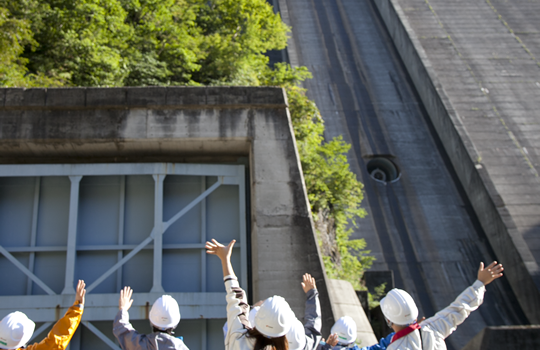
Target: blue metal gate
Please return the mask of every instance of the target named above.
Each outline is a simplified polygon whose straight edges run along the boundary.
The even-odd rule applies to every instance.
[[[117,312],[119,290],[126,284],[134,289],[134,304],[130,312],[132,323],[140,332],[149,332],[148,312],[154,300],[162,294],[170,294],[179,302],[182,319],[176,331],[191,349],[223,348],[223,336],[221,329],[225,320],[224,293],[219,260],[205,255],[204,242],[212,237],[224,242],[238,240],[232,261],[243,286],[247,283],[247,259],[244,166],[158,163],[127,164],[0,165],[0,254],[0,275],[9,277],[9,282],[0,284],[0,317],[14,310],[23,311],[39,325],[34,335],[40,340],[51,326],[73,301],[74,287],[77,278],[86,280],[88,295],[82,324],[71,342],[70,349],[118,348],[112,335],[112,321]]]

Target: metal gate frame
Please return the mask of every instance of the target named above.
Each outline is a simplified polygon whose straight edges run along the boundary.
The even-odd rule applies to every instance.
[[[170,226],[199,203],[204,203],[207,196],[222,185],[237,185],[239,192],[239,213],[240,241],[235,248],[240,249],[241,271],[239,275],[240,284],[246,289],[247,277],[247,259],[245,185],[244,165],[220,165],[165,163],[116,163],[112,164],[47,164],[25,165],[0,165],[0,177],[36,177],[32,218],[32,226],[30,246],[5,248],[0,245],[0,253],[4,256],[28,276],[27,296],[0,296],[0,309],[4,313],[11,312],[13,304],[36,322],[46,322],[34,332],[34,338],[45,330],[59,318],[58,306],[65,310],[73,302],[75,261],[77,250],[118,250],[118,262],[94,281],[87,281],[87,299],[82,323],[112,349],[120,350],[113,342],[93,325],[91,321],[113,320],[117,312],[118,294],[91,294],[92,290],[129,260],[153,241],[153,287],[149,293],[138,293],[132,309],[147,307],[143,300],[154,300],[165,292],[162,286],[162,252],[164,247],[162,237]],[[79,196],[79,185],[83,176],[107,176],[109,175],[152,175],[154,180],[154,226],[148,237],[136,246],[123,244],[123,220],[119,220],[118,237],[118,245],[76,246]],[[55,247],[35,247],[36,240],[40,185],[39,176],[68,176],[71,181],[67,246]],[[204,225],[200,244],[180,244],[168,245],[164,248],[185,249],[201,248],[202,277],[201,282],[202,293],[170,293],[178,302],[181,308],[183,318],[225,318],[224,298],[222,293],[206,293],[206,256],[203,245],[207,238]],[[165,223],[163,219],[163,184],[166,175],[217,176],[218,180],[206,190],[203,180],[200,195]],[[33,273],[34,268],[35,252],[66,251],[66,261],[65,282],[63,291],[58,295]],[[12,255],[15,251],[30,253],[29,266],[25,266]],[[30,295],[32,281],[41,287],[49,295]],[[125,202],[125,187],[121,187],[121,209],[118,215],[123,218]],[[131,319],[144,319],[147,315],[140,315]],[[122,257],[124,250],[132,250],[126,255]]]

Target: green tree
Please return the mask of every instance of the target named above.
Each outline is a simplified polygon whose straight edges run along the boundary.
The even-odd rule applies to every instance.
[[[16,65],[18,76],[28,73],[49,77],[70,86],[208,85],[238,84],[247,85],[260,85],[258,79],[268,62],[265,51],[285,48],[288,28],[265,0],[22,0],[0,0],[2,22],[5,27],[12,26],[6,32],[5,41],[13,32],[18,37],[5,44],[14,52],[8,60]],[[22,85],[18,79],[9,83],[7,77],[3,85]]]
[[[274,14],[271,6],[264,0],[214,0],[208,1],[198,0],[197,26],[201,28],[204,38],[201,48],[206,54],[200,63],[204,68],[194,74],[194,80],[202,84],[262,85],[258,79],[261,71],[266,69],[268,58],[263,54],[269,50],[279,50],[286,47],[288,27],[281,21],[279,14]]]
[[[33,38],[29,20],[22,19],[13,17],[9,9],[5,7],[0,3],[0,86],[14,87],[19,86],[58,86],[60,83],[41,74],[29,74],[27,67],[28,59],[22,56],[26,46],[32,49],[38,44]]]

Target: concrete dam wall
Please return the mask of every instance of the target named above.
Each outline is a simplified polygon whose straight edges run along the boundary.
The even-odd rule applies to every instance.
[[[508,39],[513,34],[495,14],[499,2],[449,3],[442,1],[275,0],[274,5],[293,29],[286,56],[291,64],[308,66],[314,78],[304,83],[308,94],[317,104],[325,121],[327,139],[341,136],[352,145],[349,157],[352,169],[365,186],[367,218],[360,220],[351,238],[365,238],[376,259],[373,270],[394,270],[395,285],[410,292],[418,303],[421,316],[429,317],[447,305],[465,288],[475,280],[479,262],[497,260],[506,267],[506,277],[489,286],[483,306],[447,339],[448,348],[460,349],[486,326],[525,324],[538,321],[538,288],[537,284],[538,232],[539,194],[537,137],[533,136],[540,118],[533,110],[540,91],[534,82],[540,73],[530,48],[538,36],[526,36],[531,42]],[[524,9],[538,5],[519,3],[502,5],[512,21],[528,28],[528,33],[538,32],[534,16]],[[506,51],[494,49],[510,61],[513,48],[520,59],[512,65],[496,66],[504,61],[484,57],[489,49],[502,42]],[[373,162],[392,162],[394,168],[382,177],[372,171]],[[502,86],[523,91],[522,97],[516,92],[510,92],[515,101],[503,97]],[[516,75],[529,78],[520,85]],[[482,66],[483,58],[491,64]]]

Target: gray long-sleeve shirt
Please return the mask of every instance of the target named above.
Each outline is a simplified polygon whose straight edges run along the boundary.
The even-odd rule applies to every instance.
[[[125,310],[119,310],[115,318],[113,325],[113,333],[118,340],[122,350],[189,350],[182,340],[163,332],[155,332],[147,335],[138,333],[133,327],[129,321],[129,313]]]

